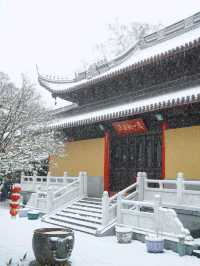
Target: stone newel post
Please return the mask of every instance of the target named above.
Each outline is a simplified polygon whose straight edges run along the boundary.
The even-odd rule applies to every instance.
[[[64,171],[64,183],[68,184],[68,178],[67,180],[68,175],[67,171]]]
[[[156,235],[158,238],[159,231],[161,234],[161,226],[159,216],[159,209],[161,206],[161,196],[158,194],[157,193],[154,197],[154,214],[155,230]]]
[[[138,184],[137,188],[138,194],[138,199],[139,201],[143,201],[144,199],[145,182],[146,178],[146,173],[144,172],[138,172],[137,175],[137,180]]]
[[[122,218],[121,214],[122,202],[122,196],[119,192],[119,194],[117,198],[117,224],[119,224],[123,221],[122,220],[121,218]]]
[[[47,188],[49,186],[50,182],[51,172],[48,172],[47,177]]]
[[[105,226],[108,224],[109,220],[109,196],[107,191],[105,191],[103,192],[102,201],[102,225]]]
[[[84,196],[87,196],[88,192],[87,194],[87,172],[83,172],[84,178]]]
[[[80,188],[80,196],[82,197],[87,196],[87,172],[79,172],[79,176]]]
[[[183,199],[184,185],[184,174],[182,172],[178,172],[177,175],[177,202],[178,204],[182,204],[183,203]]]
[[[32,183],[33,187],[33,191],[36,191],[36,187],[37,177],[37,171],[33,171],[33,185]]]
[[[79,188],[80,190],[79,191],[80,197],[84,197],[84,177],[83,172],[79,172]]]
[[[54,191],[52,189],[48,189],[47,192],[47,207],[48,213],[52,208],[53,210],[54,202]]]

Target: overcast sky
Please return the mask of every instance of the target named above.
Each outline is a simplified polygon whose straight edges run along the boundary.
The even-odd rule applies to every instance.
[[[15,82],[19,82],[21,72],[27,74],[33,82],[37,83],[37,77],[34,65],[38,64],[42,73],[67,75],[81,66],[84,59],[91,55],[94,45],[106,39],[107,33],[107,25],[117,18],[123,23],[127,23],[132,21],[152,23],[153,24],[162,23],[164,26],[170,24],[200,11],[200,0],[136,0],[34,0],[0,0],[0,70],[8,73]]]

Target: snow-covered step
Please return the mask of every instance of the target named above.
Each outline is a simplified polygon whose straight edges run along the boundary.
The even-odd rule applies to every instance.
[[[82,206],[73,204],[72,206],[68,207],[68,209],[77,210],[85,211],[89,212],[89,211],[93,213],[96,213],[101,214],[102,213],[101,210],[95,209],[96,208],[86,207]]]
[[[94,205],[101,206],[102,203],[101,202],[97,202],[89,200],[85,200],[84,199],[80,200],[77,202],[90,204]]]
[[[65,222],[55,220],[50,218],[47,218],[46,217],[45,222],[55,225],[60,226],[66,228],[71,228],[73,230],[82,232],[94,235],[96,234],[96,229],[93,229],[85,227],[80,226],[73,224],[68,224]]]
[[[44,218],[44,221],[47,222],[61,226],[72,228],[72,229],[87,233],[94,234],[95,234],[97,229],[101,226],[102,212],[102,208],[100,199],[92,198],[87,198],[78,200],[71,205],[60,209]]]
[[[100,198],[90,197],[86,197],[81,200],[89,200],[95,202],[102,202],[102,199]]]
[[[69,224],[73,224],[89,228],[96,229],[97,229],[99,225],[95,223],[87,221],[81,221],[73,218],[69,218],[59,215],[52,215],[51,218],[52,219],[67,223]]]
[[[100,219],[102,218],[102,217],[101,213],[94,213],[83,210],[69,209],[68,207],[67,209],[61,210],[61,212],[75,214],[77,214],[88,217],[96,217]]]
[[[101,206],[97,205],[99,206],[96,205],[83,202],[77,201],[79,202],[74,203],[73,206],[80,206],[88,208],[88,207],[91,208],[97,209],[101,209]]]
[[[80,221],[85,221],[92,222],[97,224],[101,224],[101,219],[97,217],[91,217],[85,216],[78,214],[74,214],[62,212],[56,213],[57,216],[61,216],[63,217],[76,219]]]

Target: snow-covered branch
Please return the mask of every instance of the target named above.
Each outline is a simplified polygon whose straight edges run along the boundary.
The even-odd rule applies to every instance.
[[[62,132],[48,131],[38,132],[39,126],[45,128],[52,119],[51,113],[46,110],[42,105],[40,100],[40,96],[36,94],[36,91],[33,85],[22,75],[22,85],[20,88],[16,87],[4,73],[0,73],[0,152],[0,172],[3,173],[10,171],[10,172],[18,170],[31,169],[34,163],[48,158],[49,155],[60,154],[64,154],[64,136]]]

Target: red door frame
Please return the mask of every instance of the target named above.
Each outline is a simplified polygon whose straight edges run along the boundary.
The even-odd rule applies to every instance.
[[[167,125],[166,121],[163,121],[162,126],[162,172],[161,179],[165,179],[166,169],[165,170],[166,164],[165,166],[166,160],[165,154],[166,152],[166,133]]]
[[[105,132],[104,139],[104,191],[108,191],[109,193],[110,175],[110,136],[109,132]],[[166,145],[165,147],[166,141],[166,134],[167,124],[165,120],[162,124],[162,172],[161,179],[165,179],[165,173],[166,169],[165,168],[165,161]]]
[[[104,191],[108,191],[109,193],[110,176],[110,136],[109,132],[105,132],[104,139]]]

